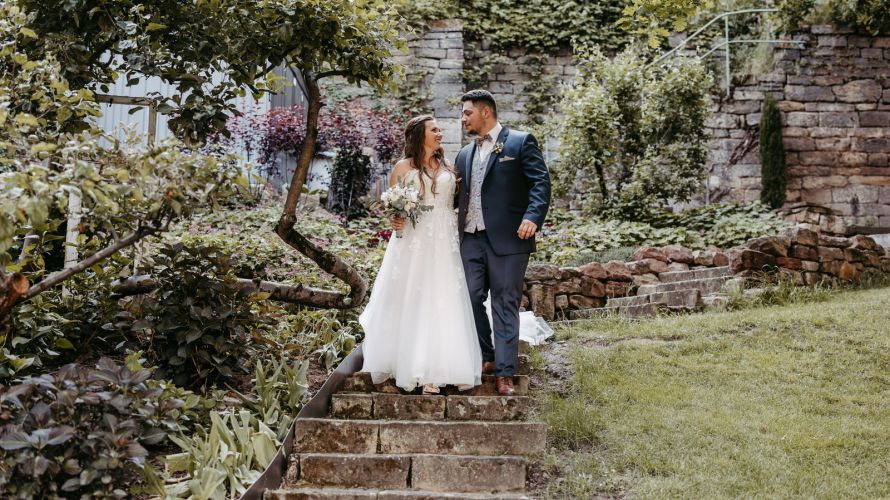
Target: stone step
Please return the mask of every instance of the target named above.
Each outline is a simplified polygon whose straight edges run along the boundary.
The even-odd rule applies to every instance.
[[[422,388],[417,388],[412,392],[405,391],[396,386],[394,379],[389,379],[379,384],[373,384],[369,372],[358,372],[346,378],[340,388],[338,392],[378,393],[407,395],[420,393]],[[485,396],[490,395],[497,396],[496,375],[482,375],[482,385],[466,390],[461,390],[453,386],[442,387],[442,394],[448,395]],[[514,375],[514,387],[517,395],[527,395],[529,384],[529,379],[527,375]]]
[[[322,454],[308,453],[291,456],[291,461],[298,461],[299,480],[314,486],[331,486],[349,488],[363,488],[402,489],[408,486],[412,460],[410,456],[404,455],[360,454]]]
[[[264,494],[264,500],[427,500],[450,499],[483,500],[528,500],[529,497],[521,493],[499,493],[495,494],[477,493],[449,493],[415,490],[388,490],[300,487],[290,489],[268,490]]]
[[[423,395],[404,395],[373,393],[337,393],[332,396],[330,411],[330,416],[335,419],[386,420],[461,420],[506,421],[523,419],[528,413],[530,402],[529,398],[522,396],[505,397],[501,396],[471,396],[459,395],[445,396]]]
[[[422,454],[404,455],[300,454],[291,458],[299,462],[299,484],[318,487],[397,489],[410,488],[433,492],[495,493],[524,491],[527,461],[524,457],[512,456],[467,456]]]
[[[719,291],[723,285],[729,278],[727,277],[715,277],[709,278],[663,283],[655,285],[642,285],[638,287],[637,294],[639,296],[657,293],[686,290],[699,290],[704,295],[709,295]]]
[[[674,271],[659,273],[658,278],[663,283],[670,283],[682,281],[688,281],[732,276],[732,272],[729,266],[723,266],[721,267],[703,268],[684,271]]]
[[[410,421],[374,420],[306,419],[300,419],[296,426],[293,453],[407,454],[418,453],[433,453],[453,455],[527,455],[544,451],[546,444],[546,427],[543,423],[515,422]]]
[[[565,316],[566,320],[570,321],[597,318],[604,318],[618,313],[618,307],[603,307],[601,308],[595,308],[575,310],[568,311]]]
[[[664,292],[659,292],[629,297],[615,298],[609,299],[607,305],[621,308],[628,307],[644,306],[651,303],[658,304],[663,304],[668,307],[683,307],[694,308],[699,306],[701,302],[701,292],[695,289]]]

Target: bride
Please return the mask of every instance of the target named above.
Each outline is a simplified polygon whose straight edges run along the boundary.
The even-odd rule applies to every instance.
[[[393,377],[397,386],[409,392],[422,385],[424,394],[437,394],[444,385],[455,385],[464,390],[481,384],[481,353],[460,254],[457,218],[453,203],[458,184],[456,171],[445,158],[441,144],[442,132],[432,115],[423,115],[411,119],[406,126],[404,158],[394,165],[391,186],[403,180],[416,186],[421,194],[421,204],[433,206],[431,210],[422,213],[415,227],[405,223],[402,238],[391,237],[367,306],[358,319],[365,332],[363,372],[369,372],[375,384]],[[398,220],[393,225],[400,226],[405,222]]]

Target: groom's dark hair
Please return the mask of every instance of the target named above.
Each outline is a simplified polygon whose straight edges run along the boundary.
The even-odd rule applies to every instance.
[[[496,119],[498,115],[496,102],[493,96],[489,91],[482,89],[477,89],[466,92],[461,98],[461,102],[471,101],[474,105],[481,102],[491,108],[493,115]]]

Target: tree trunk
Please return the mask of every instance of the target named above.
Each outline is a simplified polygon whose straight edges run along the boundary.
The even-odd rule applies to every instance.
[[[294,293],[293,297],[299,297],[298,303],[319,307],[347,309],[361,305],[365,298],[368,287],[366,280],[352,267],[336,255],[314,244],[295,229],[296,221],[296,207],[313,158],[318,132],[318,117],[323,104],[316,74],[305,74],[305,79],[308,102],[308,112],[305,139],[285,202],[283,212],[275,231],[283,241],[318,264],[320,268],[346,283],[350,288],[350,292],[346,294],[331,291],[317,290],[301,287],[302,291]]]
[[[0,323],[2,323],[7,315],[8,311],[22,298],[29,288],[29,284],[27,279],[23,274],[19,273],[7,274],[0,270]]]

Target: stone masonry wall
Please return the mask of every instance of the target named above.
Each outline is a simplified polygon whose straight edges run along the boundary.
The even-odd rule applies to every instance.
[[[459,19],[430,22],[429,30],[418,37],[411,37],[408,41],[409,51],[407,55],[396,55],[393,59],[406,66],[409,78],[406,84],[415,86],[415,91],[429,94],[429,109],[435,117],[444,134],[442,145],[448,158],[453,159],[462,146],[462,129],[460,121],[460,105],[456,102],[464,91],[463,75],[464,61],[463,24]]]
[[[843,216],[847,224],[890,226],[890,36],[869,37],[856,35],[832,26],[814,26],[793,38],[806,42],[805,48],[777,50],[775,70],[734,88],[732,98],[718,103],[710,124],[714,137],[711,143],[709,191],[711,201],[722,199],[749,201],[759,200],[761,186],[758,133],[762,102],[765,94],[774,95],[782,112],[784,142],[789,174],[787,203],[824,206]]]
[[[824,283],[856,282],[865,278],[879,276],[890,277],[890,248],[885,249],[868,236],[857,235],[849,238],[821,234],[804,226],[799,226],[784,231],[777,236],[756,238],[725,251],[714,249],[694,251],[678,246],[660,248],[642,247],[635,252],[629,262],[613,261],[603,264],[594,262],[578,267],[563,268],[548,264],[530,266],[526,273],[522,306],[549,320],[563,318],[571,311],[603,307],[609,298],[633,296],[641,285],[659,284],[662,273],[688,271],[696,279],[709,278],[713,268],[728,266],[734,276],[759,280],[766,276],[783,276],[795,284],[812,286]]]

